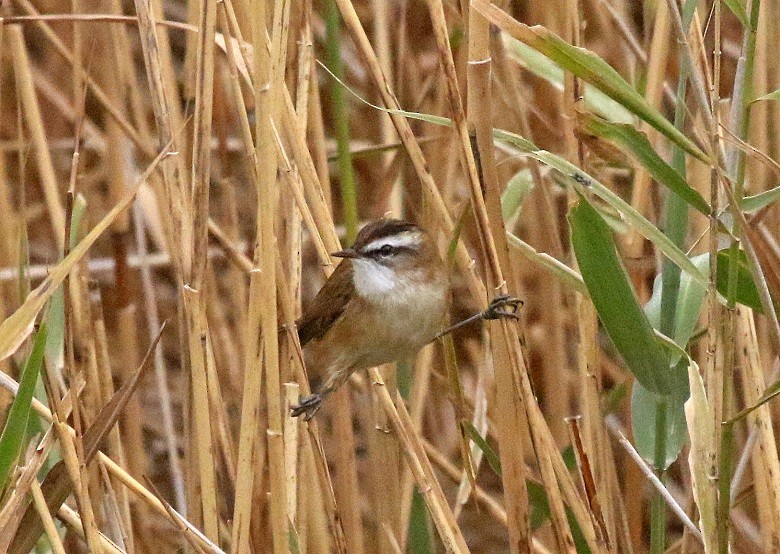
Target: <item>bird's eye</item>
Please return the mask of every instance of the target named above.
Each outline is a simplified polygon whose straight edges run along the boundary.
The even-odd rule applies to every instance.
[[[379,250],[379,254],[383,256],[388,256],[392,254],[393,252],[393,247],[387,244],[384,244]]]

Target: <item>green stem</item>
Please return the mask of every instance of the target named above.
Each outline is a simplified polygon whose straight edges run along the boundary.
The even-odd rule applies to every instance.
[[[734,96],[741,99],[737,116],[736,136],[741,140],[746,141],[750,126],[750,103],[754,96],[753,83],[757,28],[760,9],[760,0],[751,0],[750,5],[750,26],[745,31],[744,49],[740,62],[743,66],[742,91],[735,89]],[[731,399],[733,388],[733,370],[736,357],[734,343],[736,331],[735,315],[737,280],[737,263],[740,247],[738,241],[732,240],[729,250],[730,258],[727,291],[727,305],[730,310],[730,321],[724,343],[728,346],[724,356],[722,397],[723,401],[722,420],[731,420],[733,410]],[[721,434],[718,479],[718,506],[717,523],[719,552],[725,554],[729,552],[730,531],[729,518],[731,501],[730,490],[733,467],[733,425],[723,425]],[[730,207],[737,211],[744,194],[744,187],[746,160],[745,154],[741,149],[736,152],[736,165],[731,169],[737,205]],[[734,236],[741,236],[738,221],[735,217],[731,228]]]
[[[357,233],[357,198],[354,172],[351,155],[348,105],[345,97],[344,88],[340,86],[332,86],[330,90],[333,110],[336,136],[340,187],[341,191],[344,223],[346,228],[346,243],[353,243]],[[340,16],[335,0],[327,0],[326,15],[326,51],[328,68],[340,81],[344,82],[344,71],[340,48]]]
[[[718,468],[719,482],[718,480],[719,498],[717,509],[718,550],[720,554],[729,554],[729,541],[730,527],[729,523],[730,501],[730,487],[733,468],[733,458],[730,450],[733,444],[733,424],[724,424],[721,431],[721,448],[729,448],[721,451]],[[731,387],[732,379],[724,377],[723,391],[731,393]],[[726,407],[731,404],[724,398],[724,415],[726,412]],[[728,387],[726,381],[730,382]]]
[[[666,453],[666,439],[667,399],[664,395],[657,398],[655,425],[655,442],[654,471],[663,483],[665,479]],[[656,491],[651,499],[651,524],[650,553],[655,554],[660,554],[665,551],[666,535],[666,506],[664,498]]]
[[[664,258],[662,265],[662,282],[659,330],[669,337],[675,338],[676,318],[681,272],[678,266]],[[687,204],[676,194],[670,192],[665,199],[663,231],[675,245],[682,248],[687,234],[688,214]],[[659,491],[654,491],[651,501],[651,552],[664,552],[666,540],[666,505]],[[666,422],[668,418],[666,398],[658,400],[656,409],[655,424],[656,449],[655,454],[655,471],[661,481],[665,480],[666,454]],[[681,70],[678,82],[674,124],[676,128],[683,131],[686,112],[685,101],[689,68],[685,56],[680,54]],[[686,174],[685,153],[678,147],[674,147],[672,165],[684,178]],[[686,29],[691,18],[685,17]]]

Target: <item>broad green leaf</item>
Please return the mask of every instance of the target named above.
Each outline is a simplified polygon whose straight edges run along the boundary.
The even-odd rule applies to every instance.
[[[585,112],[579,112],[578,117],[578,125],[586,132],[605,140],[631,156],[652,175],[652,177],[675,193],[692,207],[708,217],[711,208],[701,194],[690,186],[682,176],[656,153],[646,136],[635,129],[632,125],[613,123]]]
[[[534,186],[533,178],[530,169],[524,168],[515,174],[508,182],[504,191],[501,196],[502,217],[507,220],[515,216],[528,193],[533,190]]]
[[[764,95],[753,100],[753,102],[765,100],[780,100],[780,89],[779,89]]]
[[[32,351],[21,373],[18,390],[10,408],[0,440],[0,490],[5,484],[10,470],[18,458],[26,432],[31,410],[32,398],[43,361],[47,336],[46,323],[42,322],[36,334]]]
[[[754,281],[750,267],[744,251],[740,249],[738,262],[737,279],[736,301],[760,313],[764,312],[763,305]],[[724,249],[718,252],[716,286],[718,291],[721,295],[726,296],[728,288],[728,277],[731,260],[728,249]]]
[[[635,445],[638,452],[649,465],[653,466],[655,460],[657,403],[659,396],[643,387],[640,382],[635,382],[632,393],[631,402],[631,422]],[[688,437],[684,409],[684,404],[689,395],[687,376],[682,365],[682,371],[673,371],[671,394],[666,396],[665,440],[666,453],[664,469],[668,468],[677,458]]]
[[[684,272],[681,276],[675,320],[675,329],[673,339],[682,349],[686,348],[697,327],[704,299],[708,290]],[[703,254],[692,261],[696,264],[702,264],[702,272],[709,275],[709,254]]]
[[[676,363],[672,360],[676,367],[672,368],[670,394],[666,397],[665,438],[665,468],[675,461],[687,439],[687,432],[684,405],[689,396],[688,379],[685,369],[685,363]],[[658,395],[649,391],[637,382],[632,390],[632,429],[637,450],[648,463],[652,465],[655,459],[656,441],[656,423]],[[707,289],[684,272],[681,276],[675,319],[674,341],[681,349],[685,348],[693,333],[698,319]],[[653,327],[658,329],[660,325],[660,309],[662,293],[662,280],[660,274],[654,281],[653,293],[645,308],[645,312]],[[707,254],[694,259],[698,266],[707,269]],[[684,356],[676,356],[679,361]]]
[[[695,144],[654,108],[613,68],[601,58],[592,52],[582,48],[574,47],[546,28],[541,26],[530,27],[519,22],[488,0],[472,0],[472,7],[503,31],[546,56],[563,68],[595,87],[652,126],[691,155],[706,163],[709,159]]]
[[[778,186],[755,195],[744,197],[741,202],[741,207],[744,212],[753,212],[763,208],[780,199],[780,186]]]
[[[695,330],[700,314],[707,288],[684,272],[681,276],[675,315],[675,327],[672,339],[681,349],[685,349]],[[660,274],[654,279],[653,291],[650,299],[645,307],[645,312],[654,329],[660,329],[660,311],[662,292],[662,280]],[[708,274],[708,254],[703,254],[692,259],[693,263],[699,267],[704,275]]]
[[[503,32],[502,38],[509,54],[515,58],[522,66],[535,75],[545,80],[561,92],[564,88],[565,73],[563,69],[552,60],[525,44]],[[622,123],[633,123],[634,117],[630,111],[592,85],[586,84],[584,88],[583,100],[588,107],[603,117],[611,121]]]
[[[701,283],[707,286],[707,279],[682,251],[662,232],[631,206],[607,187],[594,178],[566,160],[547,151],[538,149],[529,141],[513,133],[501,130],[494,130],[494,137],[498,140],[511,144],[543,163],[557,170],[572,181],[576,187],[589,190],[619,212],[632,226],[636,231],[649,240],[668,258],[685,272]]]
[[[568,216],[572,232],[572,244],[581,273],[600,319],[607,333],[628,367],[640,383],[654,393],[666,394],[670,392],[669,366],[670,356],[657,340],[653,328],[639,305],[626,273],[617,254],[612,236],[607,225],[588,201],[582,197]]]

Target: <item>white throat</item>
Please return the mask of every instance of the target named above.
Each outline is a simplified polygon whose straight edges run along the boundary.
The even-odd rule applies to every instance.
[[[379,301],[386,301],[391,297],[395,296],[405,285],[411,284],[408,279],[399,278],[397,274],[393,269],[369,259],[355,259],[353,262],[353,275],[356,292],[361,296],[370,300]]]

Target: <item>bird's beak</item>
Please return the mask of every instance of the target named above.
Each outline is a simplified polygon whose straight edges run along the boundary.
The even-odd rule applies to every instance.
[[[353,248],[347,248],[340,251],[335,252],[330,255],[341,258],[357,258],[361,257],[359,253]]]

